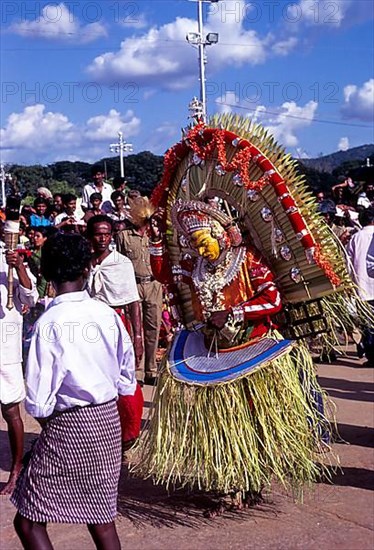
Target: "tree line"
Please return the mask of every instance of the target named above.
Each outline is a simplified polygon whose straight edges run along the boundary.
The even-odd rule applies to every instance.
[[[80,195],[85,184],[91,180],[91,170],[93,166],[98,165],[102,166],[106,172],[106,176],[109,181],[114,177],[119,175],[119,157],[107,157],[93,164],[79,161],[59,161],[45,166],[39,165],[26,166],[15,164],[7,166],[7,171],[11,173],[13,178],[12,190],[20,194],[27,201],[31,201],[35,194],[37,188],[42,186],[50,189],[52,193],[66,193],[70,192]],[[304,175],[309,186],[315,191],[321,189],[328,192],[342,177],[350,177],[357,182],[374,181],[374,155],[370,155],[370,167],[363,166],[362,159],[346,161],[330,172],[318,170],[298,160],[299,172]],[[150,196],[151,192],[161,179],[163,170],[163,157],[155,155],[148,151],[126,156],[125,161],[125,175],[129,188],[139,190],[142,195]]]
[[[93,166],[99,165],[103,167],[108,181],[114,177],[120,175],[119,161],[118,157],[108,157],[94,163],[90,163],[78,161],[59,161],[45,166],[41,165],[31,165],[27,166],[15,164],[7,166],[7,171],[11,173],[12,177],[11,187],[25,199],[33,197],[38,187],[47,187],[53,193],[66,193],[70,192],[80,195],[85,184],[91,180],[91,171]],[[163,169],[163,157],[155,155],[147,150],[138,154],[130,155],[125,158],[125,175],[129,188],[138,190],[144,195],[149,196],[161,178]]]

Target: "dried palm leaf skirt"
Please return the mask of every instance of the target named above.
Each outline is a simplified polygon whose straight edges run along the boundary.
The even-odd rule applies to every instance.
[[[279,482],[286,488],[298,491],[306,484],[317,480],[323,471],[328,476],[331,469],[317,464],[315,452],[320,440],[332,429],[321,407],[323,393],[317,381],[310,353],[300,342],[292,352],[265,363],[253,373],[229,382],[209,386],[188,384],[179,381],[172,375],[170,366],[166,358],[161,372],[148,428],[145,432],[134,460],[133,471],[145,477],[152,477],[156,482],[171,485],[183,485],[208,491],[212,490],[226,493],[233,490],[248,491],[259,491],[273,481]]]

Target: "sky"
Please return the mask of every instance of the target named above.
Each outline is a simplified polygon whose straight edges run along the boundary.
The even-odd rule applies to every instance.
[[[194,96],[199,96],[199,79],[197,49],[186,41],[186,33],[197,32],[197,2],[192,0],[79,1],[49,2],[3,0],[1,4],[1,163],[46,164],[61,160],[78,160],[93,162],[110,154],[109,145],[117,142],[119,130],[136,153],[147,150],[160,155],[181,138],[181,131],[189,122],[188,104]],[[203,37],[212,32],[219,33],[218,43],[206,46],[207,115],[223,112],[236,112],[264,125],[292,155],[299,158],[313,157],[374,142],[373,118],[374,104],[374,4],[371,0],[297,0],[290,2],[279,0],[224,0],[203,3],[204,22]]]

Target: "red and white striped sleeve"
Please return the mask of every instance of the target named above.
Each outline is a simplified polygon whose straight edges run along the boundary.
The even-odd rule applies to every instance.
[[[275,284],[273,275],[269,268],[260,260],[255,260],[249,270],[249,274],[255,294],[247,301],[239,305],[232,308],[232,312],[235,320],[240,321],[254,321],[262,318],[269,317],[277,313],[281,310],[282,306],[280,293]]]

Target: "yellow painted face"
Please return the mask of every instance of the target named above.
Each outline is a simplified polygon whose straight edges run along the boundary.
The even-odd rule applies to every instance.
[[[218,241],[216,238],[212,237],[211,233],[209,229],[196,230],[198,231],[193,232],[190,238],[190,243],[193,248],[197,251],[199,255],[205,258],[210,261],[214,261],[217,260],[220,254],[220,249]]]

